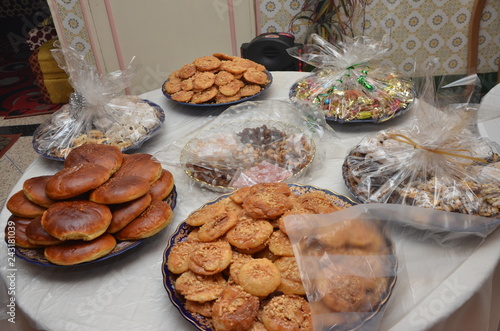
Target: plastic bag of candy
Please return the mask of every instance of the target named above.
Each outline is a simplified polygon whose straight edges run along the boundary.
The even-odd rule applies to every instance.
[[[323,111],[327,120],[343,123],[348,122],[383,122],[408,111],[414,103],[415,94],[412,80],[404,77],[393,68],[375,65],[375,61],[380,59],[389,49],[387,38],[379,41],[363,36],[353,38],[348,38],[334,45],[317,35],[312,35],[313,44],[307,44],[302,47],[294,47],[287,50],[290,55],[306,63],[315,67],[311,74],[297,81],[292,85],[289,95],[291,101],[298,107],[313,107]]]

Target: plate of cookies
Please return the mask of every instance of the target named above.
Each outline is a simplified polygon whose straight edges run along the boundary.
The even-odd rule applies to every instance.
[[[11,213],[5,231],[6,239],[15,233],[16,256],[29,262],[44,266],[70,266],[102,261],[125,252],[158,233],[171,223],[177,198],[177,194],[172,173],[163,167],[152,155],[144,153],[123,154],[117,146],[93,144],[85,144],[71,151],[65,160],[64,168],[52,175],[44,175],[30,178],[24,181],[22,189],[11,196],[5,205]]]
[[[224,194],[193,211],[179,226],[170,238],[164,253],[162,270],[165,288],[172,303],[183,317],[199,330],[251,329],[260,330],[276,330],[280,324],[283,329],[298,330],[313,330],[313,313],[318,312],[316,305],[312,305],[294,253],[295,249],[287,233],[285,216],[301,214],[328,214],[357,204],[348,198],[331,191],[307,185],[278,183],[261,183],[239,189],[234,192]],[[339,293],[344,293],[344,306],[325,303],[333,316],[340,313],[345,319],[336,318],[338,330],[352,330],[357,328],[375,315],[389,297],[395,282],[395,276],[382,279],[374,278],[365,281],[366,287],[350,296],[350,279],[346,278],[337,284],[345,284],[346,289],[339,289]],[[369,230],[369,243],[349,239],[351,231],[346,227],[332,231],[339,235],[329,237],[329,241],[333,240],[342,257],[358,257],[384,255],[393,248],[392,244],[379,228],[353,222],[353,228],[364,233]],[[379,251],[362,252],[367,246]],[[326,247],[325,251],[331,252],[334,248]],[[319,245],[314,244],[320,254]],[[285,317],[283,311],[289,312]]]
[[[180,161],[187,175],[197,184],[218,192],[227,192],[242,187],[264,182],[278,182],[289,181],[300,176],[314,160],[316,149],[315,141],[300,128],[288,123],[272,120],[249,120],[228,122],[203,131],[187,142],[181,152]]]
[[[165,118],[164,110],[158,105],[150,101],[133,96],[119,96],[112,99],[108,104],[88,110],[84,109],[75,111],[69,104],[65,105],[37,128],[33,135],[33,148],[39,154],[52,160],[63,161],[72,149],[84,144],[105,144],[118,146],[124,152],[140,148],[142,144],[157,134],[163,125]]]
[[[251,60],[222,53],[215,53],[211,55],[199,57],[170,74],[162,86],[162,92],[169,99],[180,104],[198,107],[226,106],[249,100],[261,94],[271,86],[273,78],[270,72],[262,65]]]

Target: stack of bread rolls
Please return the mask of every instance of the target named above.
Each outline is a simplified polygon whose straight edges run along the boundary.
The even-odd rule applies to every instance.
[[[53,175],[40,176],[27,179],[23,184],[23,188],[12,196],[7,202],[6,208],[12,213],[8,223],[15,225],[16,246],[31,249],[43,249],[44,257],[50,262],[57,265],[73,265],[95,260],[110,254],[120,241],[135,241],[153,236],[171,223],[173,216],[172,206],[164,200],[174,191],[174,179],[172,174],[162,167],[161,163],[151,155],[145,153],[123,154],[118,146],[98,144],[85,144],[71,151],[65,159],[64,168]]]

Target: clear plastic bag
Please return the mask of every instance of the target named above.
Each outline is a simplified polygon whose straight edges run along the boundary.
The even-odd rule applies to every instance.
[[[159,106],[136,96],[123,95],[124,89],[130,85],[130,79],[135,73],[136,69],[131,63],[126,70],[112,72],[108,74],[99,74],[96,66],[85,59],[81,53],[70,47],[58,47],[52,50],[53,55],[60,67],[68,73],[70,82],[75,91],[70,97],[70,102],[54,113],[50,119],[40,125],[33,137],[33,146],[38,153],[52,159],[63,160],[72,149],[84,143],[93,143],[117,145],[124,151],[133,148],[139,148],[142,143],[158,132],[164,122],[164,112]]]
[[[404,77],[393,68],[379,66],[375,64],[389,49],[387,36],[381,42],[364,36],[357,37],[353,39],[346,37],[346,40],[335,45],[329,43],[317,35],[312,35],[312,40],[316,43],[288,49],[288,53],[302,61],[315,67],[312,74],[295,82],[290,91],[290,100],[299,107],[313,107],[322,110],[328,120],[339,122],[382,122],[402,114],[410,109],[414,102],[415,96],[412,80]]]
[[[286,216],[284,220],[285,228],[292,245],[301,277],[311,309],[314,330],[386,330],[399,323],[408,329],[408,315],[418,314],[422,302],[449,289],[447,285],[448,279],[481,244],[487,234],[458,234],[435,228],[415,228],[406,221],[417,217],[430,219],[443,212],[413,207],[374,203],[358,205],[328,214],[307,214]],[[441,310],[442,317],[454,312],[453,304]],[[429,320],[426,329],[435,321]],[[458,219],[466,215],[456,215]]]
[[[316,169],[321,169],[322,160],[335,150],[336,135],[326,123],[322,114],[308,111],[298,111],[289,101],[273,100],[240,103],[230,107],[201,127],[187,134],[181,139],[173,142],[155,154],[156,158],[175,172],[177,169],[176,181],[187,181],[187,188],[204,188],[217,192],[230,192],[239,187],[248,186],[263,182],[307,182]]]
[[[473,76],[436,89],[430,68],[425,81],[424,88],[414,109],[414,124],[410,127],[399,129],[387,129],[365,138],[349,151],[343,163],[343,176],[347,187],[358,201],[369,203],[375,202],[415,206],[450,212],[459,213],[471,216],[467,223],[454,222],[452,217],[447,221],[437,219],[434,225],[453,231],[475,229],[475,225],[496,224],[500,214],[500,158],[497,144],[478,135],[475,129],[477,122],[477,105],[466,103],[453,103],[457,101],[470,100],[470,95],[478,81]],[[453,86],[462,86],[458,93],[448,90]]]

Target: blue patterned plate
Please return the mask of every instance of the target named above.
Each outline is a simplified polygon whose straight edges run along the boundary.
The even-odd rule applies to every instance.
[[[272,74],[266,70],[265,73],[267,74],[269,81],[266,85],[264,85],[260,92],[248,97],[242,98],[236,101],[229,102],[223,103],[214,103],[216,102],[208,103],[195,104],[193,103],[179,102],[172,99],[171,95],[166,92],[163,87],[168,80],[168,78],[161,87],[162,92],[166,98],[176,103],[181,105],[185,105],[193,107],[203,108],[222,107],[237,104],[246,101],[250,100],[260,95],[266,91],[271,85],[273,81]]]
[[[45,149],[42,145],[41,139],[42,137],[46,140],[49,140],[49,146],[53,146],[53,141],[48,138],[50,137],[44,137],[49,132],[54,129],[52,121],[50,119],[40,125],[35,131],[33,135],[32,144],[35,151],[42,156],[46,158],[58,161],[64,161],[65,157],[58,156],[51,151]],[[146,103],[151,106],[154,110],[159,121],[158,124],[149,131],[141,136],[134,144],[128,147],[120,149],[124,152],[140,148],[142,144],[157,134],[163,125],[165,118],[165,114],[163,109],[157,104],[145,99],[141,99],[141,103]],[[59,113],[62,109],[58,111]]]
[[[44,253],[43,249],[31,249],[16,247],[16,256],[30,263],[31,263],[43,266],[60,267],[68,267],[54,264],[50,262],[44,257]],[[87,264],[103,261],[116,256],[122,254],[131,249],[137,246],[147,239],[141,239],[143,240],[130,241],[126,241],[118,242],[115,248],[107,255],[95,260],[83,263],[76,265],[70,265],[72,266],[89,265]],[[175,208],[177,199],[177,193],[175,185],[173,189],[170,194],[164,201],[168,203],[173,210]]]
[[[182,222],[170,238],[164,251],[162,270],[164,286],[172,303],[178,310],[182,316],[199,330],[210,331],[215,330],[213,325],[211,319],[189,311],[184,307],[185,302],[184,298],[175,289],[175,281],[177,276],[171,273],[168,269],[167,265],[168,257],[173,247],[178,243],[185,241],[193,228],[184,222]],[[293,184],[288,184],[293,192],[299,195],[316,191],[322,191],[331,197],[334,204],[342,208],[346,208],[358,204],[347,197],[343,196],[331,191],[307,185]],[[387,291],[385,294],[385,299],[380,302],[375,312],[370,312],[364,315],[355,328],[359,328],[363,323],[374,316],[387,301],[391,293],[396,280],[395,275],[389,282]],[[232,193],[226,193],[211,201],[206,203],[194,212],[208,205],[213,204],[225,198],[229,197]],[[395,269],[396,267],[396,261],[393,261]]]

